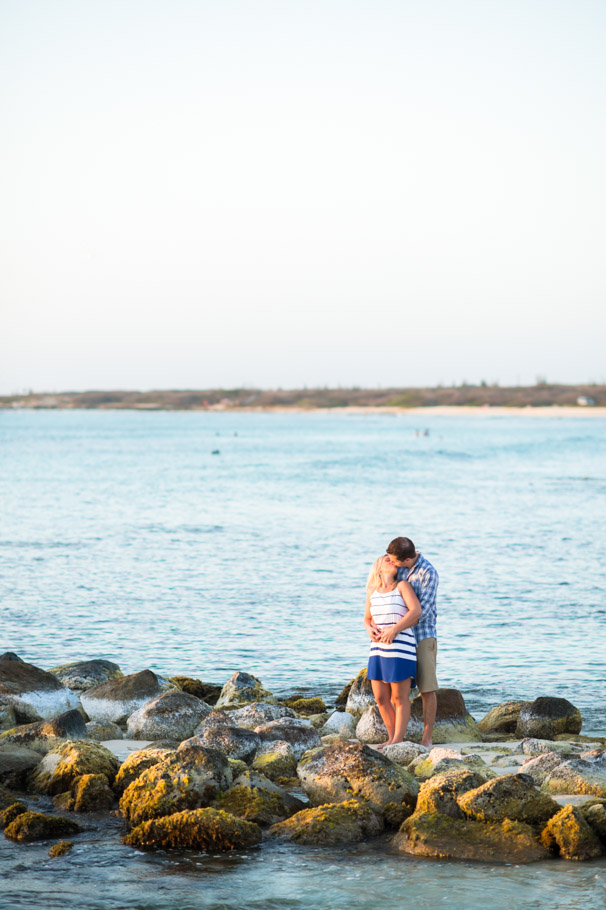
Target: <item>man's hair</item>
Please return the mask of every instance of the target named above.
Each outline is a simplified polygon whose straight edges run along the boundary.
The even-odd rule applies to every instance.
[[[387,548],[387,553],[402,561],[416,557],[416,550],[412,541],[406,537],[397,537],[390,542]]]

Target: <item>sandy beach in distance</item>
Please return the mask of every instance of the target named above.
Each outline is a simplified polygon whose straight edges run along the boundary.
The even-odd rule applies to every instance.
[[[215,410],[271,412],[312,413],[316,412],[358,414],[381,414],[431,416],[445,416],[504,417],[511,416],[557,418],[606,418],[606,407],[587,407],[561,406],[538,407],[528,406],[523,408],[490,406],[432,406],[413,408],[370,406],[352,406],[328,408],[313,408],[279,407],[262,408],[224,408],[214,407],[206,410]]]

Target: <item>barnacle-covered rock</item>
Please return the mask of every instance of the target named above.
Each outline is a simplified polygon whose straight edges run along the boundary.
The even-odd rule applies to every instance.
[[[557,764],[543,782],[542,787],[545,791],[554,794],[585,794],[600,797],[606,797],[606,750],[599,749],[583,753],[579,756]]]
[[[162,747],[155,747],[152,745],[140,750],[131,753],[120,766],[113,785],[114,792],[118,795],[122,794],[126,788],[148,768],[158,763],[176,755],[176,750]]]
[[[276,741],[285,741],[290,743],[297,758],[299,758],[308,750],[320,747],[322,743],[321,737],[312,725],[301,719],[284,717],[261,725],[254,730],[260,739],[261,744]]]
[[[378,744],[386,742],[388,738],[387,730],[376,703],[364,709],[356,726],[355,731],[355,736],[362,742],[369,744]]]
[[[229,722],[243,728],[252,730],[261,725],[285,717],[294,717],[294,711],[285,705],[281,704],[277,704],[259,703],[253,702],[242,707],[230,710],[228,714]]]
[[[464,768],[459,768],[434,776],[422,784],[417,798],[416,809],[417,813],[446,815],[452,818],[463,818],[464,814],[458,804],[458,798],[467,791],[472,790],[486,782],[483,774]]]

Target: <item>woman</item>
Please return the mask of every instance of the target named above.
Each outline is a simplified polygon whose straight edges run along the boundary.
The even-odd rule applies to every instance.
[[[371,639],[371,646],[367,672],[380,713],[388,732],[388,740],[379,747],[402,742],[410,719],[410,689],[416,678],[416,639],[411,627],[416,624],[421,615],[421,607],[412,587],[407,581],[396,582],[398,569],[388,554],[375,561],[368,578],[364,624]]]

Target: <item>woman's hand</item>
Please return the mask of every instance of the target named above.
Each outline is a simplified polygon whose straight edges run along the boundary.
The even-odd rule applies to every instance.
[[[384,630],[380,635],[379,641],[383,643],[391,644],[394,640],[398,632],[393,627]]]
[[[370,639],[375,642],[380,640],[381,631],[379,627],[372,621],[365,623]]]

